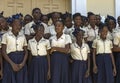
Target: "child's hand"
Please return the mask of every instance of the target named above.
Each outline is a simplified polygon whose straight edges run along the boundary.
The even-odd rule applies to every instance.
[[[115,67],[113,70],[113,76],[116,76],[117,72]]]
[[[90,73],[90,71],[88,69],[85,74],[85,78],[89,77]]]
[[[50,51],[50,54],[53,54],[51,53],[55,51],[55,47],[52,47]]]
[[[22,63],[18,65],[20,70],[21,69],[24,67],[24,64]]]
[[[18,64],[13,63],[12,66],[13,71],[18,72],[20,69]]]
[[[0,72],[0,81],[3,77],[3,73],[1,69]]]
[[[50,70],[48,70],[47,76],[47,80],[50,80],[51,78]]]
[[[99,71],[98,70],[97,66],[95,66],[93,67],[93,71],[95,74]]]

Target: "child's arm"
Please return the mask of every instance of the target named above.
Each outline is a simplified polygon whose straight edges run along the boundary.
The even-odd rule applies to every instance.
[[[96,62],[96,48],[93,48],[93,72],[96,73],[98,72]]]
[[[24,46],[23,48],[25,53],[24,58],[21,64],[19,64],[21,70],[22,67],[23,69],[23,67],[26,63],[28,55],[28,53],[27,46]]]
[[[114,45],[112,51],[115,52],[120,52],[120,47],[117,46],[119,45]]]
[[[112,52],[110,55],[112,60],[113,70],[113,75],[116,76],[116,67],[114,59]]]
[[[20,70],[17,63],[16,65],[8,56],[6,52],[6,48],[7,48],[6,44],[2,44],[2,55],[5,60],[12,66],[14,72],[15,71],[16,72]]]
[[[88,69],[87,69],[85,77],[87,78],[89,76],[90,72],[90,54],[88,54],[88,61],[87,59],[88,63]]]
[[[48,75],[47,79],[49,80],[51,78],[50,71],[50,50],[47,50],[47,54],[48,66]]]
[[[70,44],[68,44],[64,47],[66,48],[56,47],[52,47],[50,53],[55,52],[53,51],[57,51],[68,54],[70,50]]]

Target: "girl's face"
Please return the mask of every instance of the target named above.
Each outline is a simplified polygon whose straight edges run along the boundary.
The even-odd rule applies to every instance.
[[[21,21],[19,19],[15,19],[12,24],[12,30],[17,33],[20,32],[21,28],[22,28]]]
[[[107,26],[104,26],[100,33],[100,35],[102,39],[106,39],[108,33],[108,29]]]
[[[115,28],[116,26],[113,20],[109,20],[108,23],[109,29],[111,30]]]
[[[5,29],[7,27],[7,23],[5,19],[4,18],[0,18],[0,29]]]
[[[59,13],[55,13],[52,15],[52,20],[54,25],[55,24],[57,20],[61,19],[60,18],[60,14]]]
[[[41,16],[41,11],[39,10],[35,10],[32,15],[33,15],[34,18],[39,20]]]
[[[96,23],[96,16],[95,15],[91,15],[89,18],[89,22],[91,25],[95,25]]]
[[[82,18],[80,16],[76,16],[78,17],[75,17],[74,22],[75,25],[77,26],[81,26],[82,22]]]
[[[76,36],[77,41],[82,41],[83,39],[83,32],[81,31],[79,31]]]
[[[39,26],[38,29],[35,30],[36,35],[40,37],[43,37],[44,33],[44,27],[43,26]]]
[[[62,33],[64,28],[64,24],[61,22],[57,21],[55,24],[55,29],[56,33]]]
[[[26,24],[32,21],[31,17],[27,16],[25,16],[24,20],[25,24]]]
[[[65,20],[65,26],[69,27],[68,28],[72,27],[72,19],[69,17],[68,16]]]
[[[99,25],[101,21],[101,20],[100,16],[96,16],[96,24]]]
[[[41,20],[43,21],[41,22],[45,22],[43,23],[48,24],[48,20],[49,21],[47,16],[43,16]]]

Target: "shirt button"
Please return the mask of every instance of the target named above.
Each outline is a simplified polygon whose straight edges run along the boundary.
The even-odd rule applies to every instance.
[[[37,50],[39,50],[38,48]]]

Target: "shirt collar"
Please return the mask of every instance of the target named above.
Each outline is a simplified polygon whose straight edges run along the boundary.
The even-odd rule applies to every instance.
[[[15,36],[11,30],[7,32],[9,33],[8,34],[12,36]],[[23,35],[20,31],[18,34],[18,36],[22,36]]]
[[[75,47],[80,49],[80,48],[84,48],[85,44],[86,43],[82,43],[82,46],[80,47],[75,41],[74,45]]]
[[[92,29],[92,28],[89,23],[88,28],[88,29]],[[95,24],[95,30],[98,29],[98,28]]]
[[[46,40],[42,37],[39,41],[40,42],[44,42]],[[37,42],[35,38],[35,36],[32,41],[33,42]]]

